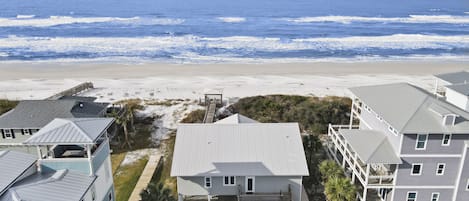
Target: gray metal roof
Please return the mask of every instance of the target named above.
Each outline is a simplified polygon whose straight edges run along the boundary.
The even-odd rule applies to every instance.
[[[75,100],[26,100],[20,102],[14,109],[0,116],[0,128],[41,128],[51,121],[55,118],[67,118],[90,117],[99,117],[106,108],[107,104],[88,102],[83,102]]]
[[[469,113],[449,103],[442,99],[438,99],[432,94],[422,89],[407,83],[392,84],[369,86],[350,88],[351,92],[380,116],[395,129],[402,133],[469,133]],[[435,108],[441,108],[436,111],[447,113],[451,113],[458,116],[455,125],[444,125],[442,116],[435,111]]]
[[[457,84],[468,83],[469,81],[469,72],[465,71],[459,71],[461,72],[456,72],[440,74],[434,76],[436,77],[447,82],[451,84]]]
[[[469,96],[469,83],[465,84],[458,84],[450,85],[446,86],[446,87],[455,91],[464,95]]]
[[[0,196],[20,177],[21,177],[26,170],[35,165],[37,158],[36,156],[20,152],[12,151],[4,150],[6,151],[0,151]]]
[[[171,176],[224,176],[228,175],[237,176],[305,176],[309,175],[304,151],[298,125],[297,123],[256,123],[252,124],[182,124],[178,126],[172,166],[171,172]]]
[[[17,183],[6,192],[0,199],[0,201],[16,201],[20,200],[29,201],[80,201],[94,182],[96,178],[95,176],[90,176],[69,170],[59,170],[55,172],[42,173],[38,172]]]
[[[216,122],[214,123],[217,124],[234,124],[251,123],[260,123],[252,119],[247,117],[240,114],[235,114],[233,115],[232,115]]]
[[[361,160],[367,164],[381,163],[384,164],[400,164],[402,163],[401,159],[397,156],[396,152],[388,140],[384,133],[377,131],[372,130],[350,129],[342,129],[339,131],[345,139],[356,152]]]
[[[104,133],[114,120],[113,118],[83,118],[65,119],[61,119],[57,118],[52,121],[41,129],[31,137],[24,142],[24,144],[35,145],[74,144],[93,144],[97,140],[100,135]]]

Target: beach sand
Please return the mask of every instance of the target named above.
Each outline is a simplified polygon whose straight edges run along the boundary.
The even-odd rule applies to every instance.
[[[462,62],[395,61],[388,62],[321,63],[292,63],[262,64],[161,64],[157,63],[141,64],[121,64],[63,63],[48,63],[44,62],[32,63],[6,63],[0,64],[0,98],[17,99],[41,99],[85,81],[92,81],[97,88],[86,92],[82,95],[97,96],[100,101],[113,101],[130,98],[155,99],[191,99],[196,100],[202,97],[205,90],[213,88],[219,88],[223,89],[225,97],[234,101],[240,97],[271,94],[288,94],[326,96],[331,95],[348,96],[348,87],[399,82],[408,82],[430,90],[434,87],[435,79],[432,74],[465,70],[469,70],[469,65]]]

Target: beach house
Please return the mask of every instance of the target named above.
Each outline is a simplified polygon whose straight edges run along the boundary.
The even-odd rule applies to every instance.
[[[39,201],[114,201],[114,191],[110,155],[109,140],[107,136],[107,128],[115,121],[110,118],[81,118],[79,119],[55,119],[30,138],[23,143],[33,146],[40,150],[38,156],[9,150],[0,151],[0,201],[14,201],[18,200]]]
[[[180,124],[178,127],[171,171],[171,176],[177,177],[178,200],[204,199],[209,200],[216,198],[227,200],[267,200],[276,201],[285,200],[300,201],[303,195],[302,178],[309,175],[298,124],[294,123],[260,123],[241,115],[234,115],[212,124]]]
[[[346,125],[329,125],[327,146],[331,156],[345,169],[346,173],[359,188],[358,200],[367,201],[371,200],[396,201],[467,201],[469,197],[469,157],[467,153],[469,148],[469,114],[464,107],[459,106],[449,98],[444,97],[407,83],[398,83],[382,85],[357,87],[349,89],[352,93],[352,106],[350,123]]]
[[[36,153],[28,146],[24,146],[23,142],[31,137],[35,133],[55,118],[76,118],[99,117],[103,117],[106,113],[107,103],[102,103],[94,102],[95,98],[87,97],[64,97],[58,100],[28,100],[20,101],[16,107],[0,116],[0,150],[7,149],[14,149],[20,151],[25,151],[29,153]]]

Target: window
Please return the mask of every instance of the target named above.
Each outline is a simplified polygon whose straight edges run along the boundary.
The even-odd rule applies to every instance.
[[[12,139],[13,137],[13,135],[10,129],[4,129],[3,132],[4,130],[4,135],[6,139]]]
[[[416,147],[414,147],[418,150],[424,150],[426,148],[427,140],[428,135],[426,134],[418,134],[417,136]]]
[[[444,134],[443,137],[442,142],[442,146],[448,146],[450,145],[451,135],[452,134]]]
[[[437,193],[434,192],[433,194],[432,192],[431,201],[438,201],[439,199],[439,195],[441,194]]]
[[[26,134],[30,135],[29,129],[23,129],[23,134],[26,135]]]
[[[113,198],[112,192],[113,191],[111,191],[108,196],[109,201],[113,201],[113,199],[112,196]]]
[[[204,180],[205,188],[211,188],[212,184],[211,186],[211,177],[205,177]]]
[[[437,167],[436,175],[443,175],[444,173],[445,167],[445,163],[439,163],[438,162]]]
[[[235,176],[225,176],[224,179],[224,186],[235,186],[236,182]]]
[[[407,195],[407,201],[416,201],[417,199],[417,192],[408,192]]]
[[[443,120],[443,124],[446,125],[454,125],[456,117],[455,115],[445,115]]]
[[[422,166],[424,165],[420,164],[412,164],[412,170],[411,175],[421,175],[422,171]]]

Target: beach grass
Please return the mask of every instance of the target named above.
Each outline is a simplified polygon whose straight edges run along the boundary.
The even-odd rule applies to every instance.
[[[144,168],[148,161],[148,157],[145,157],[131,164],[122,166],[119,167],[114,175],[114,184],[116,197],[116,201],[128,201],[129,198]]]
[[[122,152],[122,153],[115,154],[111,154],[111,158],[112,170],[113,175],[115,174],[117,170],[120,166],[126,155],[126,152]]]

